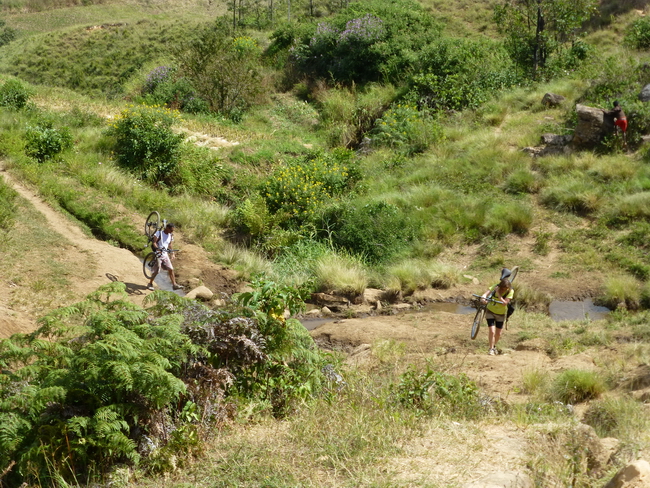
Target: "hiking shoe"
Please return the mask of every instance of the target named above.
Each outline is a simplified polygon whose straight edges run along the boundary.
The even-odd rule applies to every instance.
[[[152,284],[148,284],[146,288],[151,291],[154,291],[154,286]]]
[[[490,349],[488,354],[491,355],[495,355],[497,354],[495,349],[493,348]]]
[[[173,286],[173,290],[182,290],[184,287],[181,285],[176,284],[174,285]]]

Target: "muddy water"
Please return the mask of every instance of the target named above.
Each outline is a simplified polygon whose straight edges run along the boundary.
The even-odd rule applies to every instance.
[[[571,320],[595,320],[604,319],[610,311],[605,307],[595,305],[591,299],[587,299],[583,301],[553,301],[550,305],[549,310],[549,314],[552,319],[556,321]],[[420,312],[433,311],[437,311],[465,315],[474,314],[477,310],[473,307],[451,302],[439,302],[426,305]],[[321,318],[317,319],[304,319],[300,322],[309,330],[312,330],[323,324],[337,320],[336,318]]]
[[[549,310],[549,314],[555,321],[570,320],[597,320],[605,318],[610,311],[608,308],[595,305],[591,299],[587,299],[583,301],[553,301],[550,305]]]

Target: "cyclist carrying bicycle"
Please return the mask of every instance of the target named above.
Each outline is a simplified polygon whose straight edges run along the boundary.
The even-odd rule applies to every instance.
[[[496,346],[500,338],[504,323],[506,320],[508,312],[508,306],[515,294],[510,281],[506,278],[502,278],[500,282],[489,289],[482,295],[481,301],[488,304],[485,317],[488,324],[489,334],[489,355],[495,355],[499,354]],[[488,297],[493,290],[495,291],[491,300],[488,301]]]
[[[171,262],[175,257],[173,253],[168,253],[167,250],[172,249],[173,235],[175,225],[168,222],[164,229],[156,232],[152,238],[152,249],[156,254],[156,262],[153,267],[152,274],[149,284],[147,285],[147,289],[152,291],[154,290],[153,281],[161,269],[168,271],[169,276],[174,290],[182,289],[183,287],[177,284],[175,278],[174,269]]]

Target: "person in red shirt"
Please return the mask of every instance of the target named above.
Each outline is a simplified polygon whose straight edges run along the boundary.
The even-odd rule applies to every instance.
[[[622,130],[624,147],[627,151],[626,132],[628,126],[626,116],[620,105],[618,101],[613,102],[613,110],[603,110],[604,114],[614,117],[614,122],[618,134],[618,129]]]

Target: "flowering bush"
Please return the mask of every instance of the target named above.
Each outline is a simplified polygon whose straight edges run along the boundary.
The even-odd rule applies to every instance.
[[[143,93],[153,93],[160,84],[170,81],[175,71],[174,67],[164,66],[159,66],[153,70],[148,74],[142,89]]]
[[[116,139],[115,152],[118,163],[122,166],[134,172],[142,179],[151,183],[168,185],[172,183],[180,158],[180,146],[184,136],[175,134],[172,130],[172,125],[179,116],[177,112],[165,108],[141,106],[127,108],[119,114],[107,132]]]
[[[236,52],[242,57],[249,56],[253,56],[257,57],[261,54],[261,50],[257,41],[251,37],[245,36],[240,36],[233,39],[233,47]]]
[[[356,171],[349,166],[350,152],[342,151],[334,155],[319,155],[280,163],[273,173],[262,186],[262,194],[266,200],[269,210],[275,214],[279,214],[280,218],[290,226],[300,226],[315,216],[317,209],[339,195],[347,188],[353,184],[357,177]]]
[[[441,126],[425,113],[418,111],[417,106],[406,104],[397,104],[385,112],[376,122],[374,131],[375,139],[378,143],[410,153],[420,152],[424,150],[434,141],[441,137],[442,131]]]

